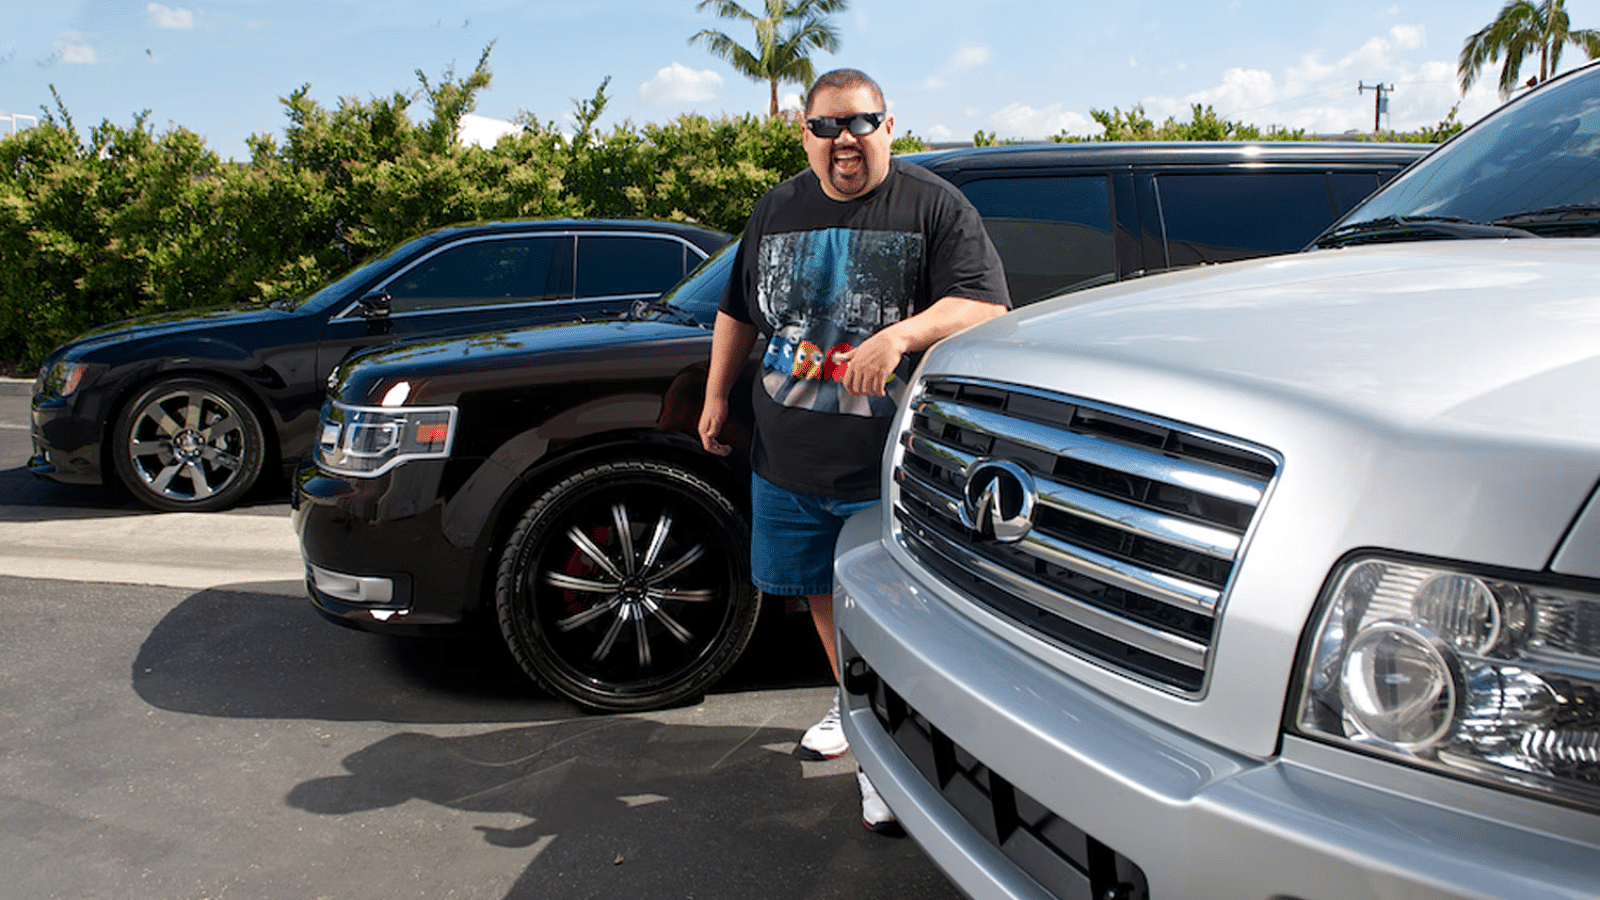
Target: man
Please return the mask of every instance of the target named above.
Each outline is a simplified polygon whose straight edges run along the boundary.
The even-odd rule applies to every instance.
[[[758,334],[768,341],[754,389],[755,432],[752,444],[752,571],[755,584],[770,595],[804,595],[836,679],[839,671],[832,614],[832,554],[843,520],[879,500],[879,465],[893,414],[909,390],[912,357],[946,336],[1006,311],[1010,302],[1000,262],[975,209],[952,185],[916,166],[891,158],[893,126],[878,85],[858,70],[841,69],[822,75],[807,94],[803,138],[809,169],[775,187],[759,201],[745,228],[739,256],[715,323],[712,355],[699,431],[705,450],[723,456],[732,449],[719,439],[728,411],[728,393]],[[796,754],[817,760],[846,753],[837,697],[830,713],[804,735]],[[898,831],[898,824],[862,772],[863,824],[877,832]]]

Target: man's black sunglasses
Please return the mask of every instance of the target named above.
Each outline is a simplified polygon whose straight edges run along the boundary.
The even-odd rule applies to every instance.
[[[878,129],[886,117],[886,111],[858,113],[844,117],[820,116],[805,119],[806,125],[816,137],[823,138],[834,138],[847,128],[851,134],[859,137],[871,134]]]

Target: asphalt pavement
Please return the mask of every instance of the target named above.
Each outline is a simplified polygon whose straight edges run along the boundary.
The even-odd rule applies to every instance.
[[[796,740],[827,706],[831,691],[824,659],[803,615],[775,619],[719,690],[697,705],[639,715],[587,715],[532,688],[492,638],[400,639],[351,631],[320,620],[303,597],[298,555],[283,498],[263,497],[223,514],[154,514],[99,489],[40,483],[22,469],[29,451],[26,382],[0,382],[0,900],[177,900],[351,898],[822,898],[955,898],[955,891],[913,842],[880,837],[861,829],[852,759],[804,763],[790,755]]]

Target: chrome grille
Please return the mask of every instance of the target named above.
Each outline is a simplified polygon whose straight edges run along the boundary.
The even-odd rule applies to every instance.
[[[901,541],[923,564],[986,606],[1062,645],[1156,683],[1194,693],[1202,688],[1215,621],[1252,522],[1278,469],[1274,454],[1230,438],[1134,412],[1018,386],[944,377],[921,385],[900,442],[892,501]]]

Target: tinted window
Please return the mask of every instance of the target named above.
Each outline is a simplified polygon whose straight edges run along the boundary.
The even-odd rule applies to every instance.
[[[1324,173],[1233,173],[1162,175],[1156,180],[1171,267],[1241,259],[1259,255],[1297,251],[1312,241],[1335,218]]]
[[[1013,304],[1021,305],[1058,292],[1079,282],[1116,272],[1108,178],[1100,175],[1082,176],[994,178],[970,182],[960,187],[983,216],[986,228],[1003,261]]]
[[[621,295],[657,295],[676,284],[685,274],[685,246],[678,241],[662,238],[619,236],[585,237],[578,241],[577,291],[578,297],[591,297]]]
[[[1336,215],[1343,215],[1352,209],[1380,186],[1382,178],[1378,173],[1368,172],[1364,173],[1333,173],[1328,177],[1337,208]],[[1390,175],[1399,170],[1389,170],[1383,174]]]
[[[571,296],[569,268],[571,237],[542,237],[473,241],[459,244],[432,256],[404,272],[386,285],[394,313],[423,310],[566,298]]]

